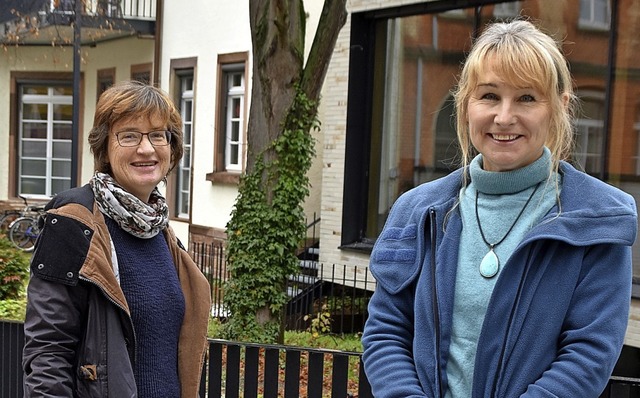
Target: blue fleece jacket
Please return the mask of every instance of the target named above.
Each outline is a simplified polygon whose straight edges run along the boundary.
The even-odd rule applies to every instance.
[[[561,212],[556,205],[521,241],[500,273],[490,300],[478,341],[471,398],[504,397],[598,397],[605,386],[621,350],[627,325],[631,288],[631,246],[636,238],[637,224],[636,204],[631,196],[562,162]],[[446,369],[451,332],[456,268],[462,223],[455,205],[461,182],[461,169],[446,177],[422,185],[406,193],[397,200],[371,255],[370,268],[379,284],[369,306],[369,316],[363,336],[365,370],[375,397],[443,397],[447,387]]]

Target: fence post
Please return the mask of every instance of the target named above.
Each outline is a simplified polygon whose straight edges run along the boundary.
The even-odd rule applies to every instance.
[[[23,397],[23,374],[21,360],[22,362],[22,349],[24,345],[24,336],[23,323],[18,322],[0,321],[0,382],[0,396],[4,398],[19,397]]]

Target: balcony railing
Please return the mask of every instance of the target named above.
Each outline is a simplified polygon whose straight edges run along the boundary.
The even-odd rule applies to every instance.
[[[10,13],[0,11],[0,44],[16,45],[51,46],[49,45],[68,46],[72,45],[74,39],[75,11],[76,0],[33,0],[28,2],[19,3]],[[155,32],[155,25],[157,0],[77,0],[82,2],[82,14],[80,20],[82,45],[94,45],[99,42],[137,35],[142,36],[153,36]]]
[[[157,0],[84,0],[84,14],[90,16],[131,19],[142,19],[155,20],[156,14],[156,6]],[[42,12],[69,14],[73,14],[75,7],[75,0],[49,0],[48,10]]]

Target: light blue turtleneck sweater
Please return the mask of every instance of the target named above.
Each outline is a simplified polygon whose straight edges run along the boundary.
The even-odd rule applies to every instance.
[[[460,190],[460,210],[463,226],[460,243],[455,289],[452,333],[447,370],[448,383],[447,398],[465,398],[471,396],[476,348],[486,311],[499,273],[491,279],[484,278],[479,271],[480,263],[489,250],[489,246],[482,239],[476,215],[476,192],[479,192],[478,201],[478,215],[485,237],[489,243],[494,244],[504,237],[538,184],[538,188],[524,212],[504,240],[493,249],[499,259],[500,269],[508,266],[508,259],[528,231],[552,208],[556,201],[556,174],[549,178],[551,160],[550,151],[544,147],[543,155],[535,162],[517,170],[506,172],[490,172],[482,169],[482,155],[478,155],[471,163],[469,168],[471,183]],[[490,372],[490,369],[477,369],[482,372]]]

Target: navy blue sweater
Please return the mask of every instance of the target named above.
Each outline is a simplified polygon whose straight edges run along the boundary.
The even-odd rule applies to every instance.
[[[134,236],[119,228],[111,218],[105,217],[117,254],[121,286],[129,306],[136,336],[136,357],[134,365],[134,373],[139,397],[180,397],[180,386],[177,369],[178,347],[178,338],[184,315],[185,303],[173,261],[163,234],[159,234],[150,239],[142,239]]]

